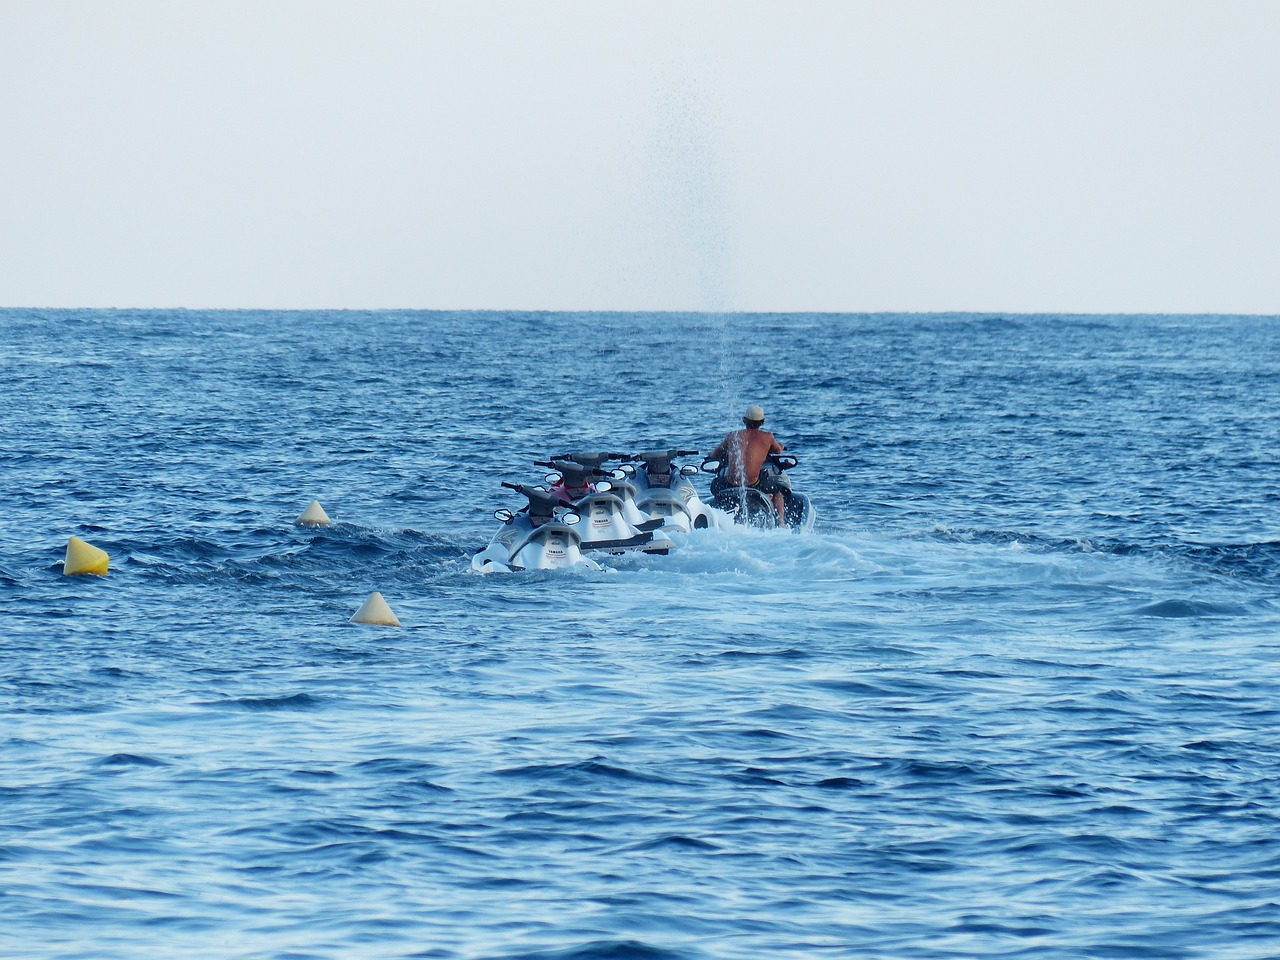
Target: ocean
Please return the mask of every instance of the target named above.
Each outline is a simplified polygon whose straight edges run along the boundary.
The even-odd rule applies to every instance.
[[[463,958],[479,960],[758,960],[762,958],[1275,958],[1280,942],[1280,317],[183,311],[0,310],[0,955],[9,958]],[[521,503],[501,482],[543,482],[534,461],[568,450],[711,449],[752,402],[799,463],[790,478],[819,511],[812,534],[739,528],[685,534],[670,554],[609,557],[604,570],[473,574],[469,562],[498,526],[493,511]],[[110,553],[108,576],[63,576],[63,552],[74,535]],[[403,623],[396,629],[348,622],[375,590]],[[335,522],[320,529],[293,524],[313,498]]]

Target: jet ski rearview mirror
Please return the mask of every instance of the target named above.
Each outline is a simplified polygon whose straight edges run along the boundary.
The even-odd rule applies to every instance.
[[[510,523],[514,518],[514,514],[508,508],[502,508],[495,511],[494,517],[504,523]]]
[[[692,465],[685,465],[680,468],[680,474],[683,476],[692,476],[699,473],[699,468]]]

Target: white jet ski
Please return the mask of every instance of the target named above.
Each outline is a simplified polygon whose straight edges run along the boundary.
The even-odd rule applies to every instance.
[[[476,572],[507,572],[526,569],[557,569],[579,567],[596,570],[601,569],[600,564],[582,554],[581,515],[566,505],[556,493],[537,487],[503,482],[502,487],[515,490],[527,498],[528,504],[517,513],[505,508],[497,510],[493,516],[503,522],[486,548],[473,557],[471,567]],[[563,511],[558,517],[556,510]]]
[[[756,487],[733,486],[724,478],[725,464],[714,460],[705,460],[701,466],[704,471],[717,474],[711,483],[711,506],[731,515],[734,522],[767,529],[777,528],[781,526],[772,498],[767,491],[777,489],[783,494],[785,527],[794,532],[807,533],[812,531],[816,518],[816,512],[808,496],[793,491],[790,480],[785,471],[794,469],[799,462],[793,455],[785,454],[769,454],[761,470],[761,479]]]
[[[692,465],[679,466],[673,462],[678,457],[697,455],[697,451],[669,449],[643,452],[627,456],[622,469],[631,473],[638,492],[636,498],[640,512],[650,518],[662,517],[664,529],[677,530],[684,533],[697,529],[717,528],[731,523],[731,518],[724,513],[705,504],[689,478],[698,474],[699,468]]]
[[[620,471],[606,472],[598,465],[621,454],[565,454],[549,461],[535,461],[535,465],[549,467],[556,471],[546,477],[553,489],[581,515],[583,522],[581,528],[582,550],[615,553],[637,550],[648,553],[666,554],[674,545],[666,538],[655,534],[663,524],[662,518],[648,518],[638,508],[636,502],[637,489]]]

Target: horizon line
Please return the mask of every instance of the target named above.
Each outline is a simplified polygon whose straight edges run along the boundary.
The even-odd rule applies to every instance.
[[[715,316],[729,315],[752,316],[916,316],[1095,317],[1248,317],[1265,318],[1280,317],[1280,312],[1128,310],[1114,311],[991,309],[790,309],[628,308],[471,307],[282,307],[244,306],[231,307],[183,306],[102,306],[0,305],[0,311],[62,311],[222,313],[269,312],[298,313],[421,313],[615,315],[638,314]]]

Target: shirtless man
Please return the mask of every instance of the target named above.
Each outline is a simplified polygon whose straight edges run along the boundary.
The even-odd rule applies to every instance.
[[[770,453],[781,453],[785,448],[772,434],[761,429],[765,416],[762,408],[756,404],[747,408],[743,417],[745,429],[731,431],[707,457],[708,460],[719,460],[723,465],[723,477],[728,485],[756,487],[761,481],[760,471]],[[776,488],[768,489],[761,487],[762,492],[770,494],[777,512],[780,526],[786,526],[784,511],[784,500],[782,492]]]

